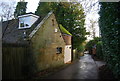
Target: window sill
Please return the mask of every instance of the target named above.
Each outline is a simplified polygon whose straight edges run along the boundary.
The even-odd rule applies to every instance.
[[[29,28],[31,27],[20,27],[17,29],[24,29]]]

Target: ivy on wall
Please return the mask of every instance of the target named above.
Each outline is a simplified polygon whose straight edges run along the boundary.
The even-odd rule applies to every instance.
[[[100,14],[99,24],[101,32],[102,40],[103,44],[102,49],[103,47],[103,57],[107,63],[110,68],[113,72],[117,79],[118,77],[119,79],[120,73],[120,48],[119,50],[120,44],[120,2],[100,2],[101,7],[100,10],[99,14]]]

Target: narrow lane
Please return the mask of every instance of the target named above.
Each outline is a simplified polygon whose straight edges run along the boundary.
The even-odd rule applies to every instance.
[[[94,61],[91,57],[91,55],[87,54],[83,55],[85,56],[80,57],[80,60],[72,64],[66,68],[54,74],[47,77],[46,79],[98,79],[98,72],[96,64]]]

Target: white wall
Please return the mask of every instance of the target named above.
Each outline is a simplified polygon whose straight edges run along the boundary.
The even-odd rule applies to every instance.
[[[72,47],[71,49],[72,46],[70,45],[66,45],[65,48],[64,52],[65,50],[64,54],[65,52],[64,57],[64,63],[68,63],[71,62],[71,57],[72,59],[71,55],[71,51]]]

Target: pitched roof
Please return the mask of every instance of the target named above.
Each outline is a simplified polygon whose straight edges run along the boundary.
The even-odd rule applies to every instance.
[[[34,37],[33,36],[45,21],[45,20],[49,18],[51,14],[52,16],[53,12],[51,12],[53,11],[49,12],[47,16],[39,18],[30,28],[22,29],[18,29],[19,25],[19,19],[15,19],[3,22],[2,25],[2,33],[5,32],[3,37],[2,40],[3,43],[13,44],[17,44],[15,43],[20,44],[25,44],[29,42],[26,40],[24,40],[25,34],[24,36],[24,32],[26,32],[26,36],[30,38]],[[62,34],[66,34],[72,36],[72,34],[65,29],[62,25],[59,25],[59,27],[61,31]]]
[[[26,32],[26,36],[28,37],[32,37],[35,33],[40,27],[40,25],[53,13],[51,12],[49,13],[48,14],[46,17],[42,17],[38,18],[38,19],[30,28],[22,29],[18,29],[19,25],[19,19],[14,19],[2,22],[2,35],[4,32],[4,35],[2,39],[2,43],[13,44],[17,44],[15,43],[20,44],[26,43],[29,41],[25,40],[24,41],[25,34],[24,36],[24,32]]]
[[[72,35],[69,31],[68,31],[60,24],[59,26],[62,33],[65,34],[73,36]]]
[[[24,40],[25,34],[24,36],[24,32],[26,32],[26,36],[28,36],[36,26],[39,22],[40,23],[41,20],[43,20],[39,18],[30,28],[22,29],[18,29],[19,25],[19,20],[17,19],[15,19],[3,22],[2,25],[2,35],[4,32],[4,35],[2,39],[2,42],[5,43],[12,43],[13,44],[18,43],[22,44],[28,41]]]

